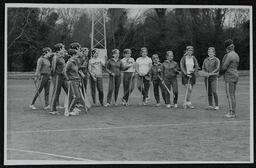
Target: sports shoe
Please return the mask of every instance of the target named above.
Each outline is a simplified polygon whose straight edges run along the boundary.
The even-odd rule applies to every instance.
[[[84,106],[80,103],[79,102],[76,106],[76,107],[80,108],[78,107],[82,107]]]
[[[161,104],[159,103],[157,103],[156,106],[157,107],[161,106]]]
[[[145,103],[148,103],[150,99],[150,97],[148,95],[145,100]]]
[[[69,113],[69,115],[74,116],[79,115],[79,113],[75,111],[73,111]]]
[[[76,107],[72,110],[74,111],[81,112],[81,110]]]
[[[64,112],[64,116],[68,117],[69,116],[69,112]]]
[[[178,104],[174,104],[174,108],[178,108]]]
[[[114,103],[114,106],[118,106],[118,103]]]
[[[187,104],[183,104],[183,108],[186,109],[187,109]]]
[[[37,108],[33,105],[29,105],[29,109],[30,107],[31,109],[36,110]]]
[[[58,115],[61,114],[57,111],[50,111],[49,113],[53,115]]]
[[[147,104],[147,102],[145,101],[143,101],[142,105],[146,106]]]
[[[127,103],[125,99],[122,99],[122,105],[126,106]]]
[[[219,106],[215,106],[214,109],[215,110],[219,110]]]
[[[45,110],[49,110],[50,108],[49,104],[48,106],[45,106],[44,108]]]
[[[63,106],[60,105],[56,106],[56,108],[61,109],[66,108]]]
[[[225,116],[228,118],[232,118],[236,117],[236,115],[229,113],[228,112]]]
[[[108,107],[110,106],[110,103],[107,103],[103,106]]]
[[[167,108],[171,108],[171,105],[169,104],[166,105]]]
[[[187,108],[194,109],[194,106],[191,104],[186,106],[189,107]]]
[[[214,110],[214,107],[213,106],[209,106],[205,109],[208,110]]]

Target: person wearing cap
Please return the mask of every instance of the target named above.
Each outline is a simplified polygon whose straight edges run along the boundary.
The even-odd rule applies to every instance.
[[[59,97],[61,90],[62,87],[67,95],[68,89],[68,85],[64,75],[63,72],[65,66],[65,62],[64,57],[67,53],[62,43],[59,43],[54,46],[55,50],[55,55],[53,56],[51,72],[52,74],[53,87],[53,91],[50,108],[50,114],[59,114],[59,113],[56,108],[57,105],[59,100]]]
[[[115,107],[117,104],[117,100],[120,86],[121,80],[121,74],[122,66],[121,61],[119,58],[120,51],[117,49],[113,49],[112,52],[112,58],[109,59],[106,64],[106,70],[108,74],[109,72],[109,85],[107,98],[107,102],[105,105],[105,107],[107,107],[111,105],[111,101],[113,93],[114,90],[114,103]]]
[[[88,71],[90,75],[91,92],[93,101],[93,104],[96,104],[96,100],[95,96],[96,88],[97,86],[99,100],[101,105],[103,106],[104,105],[103,102],[104,97],[103,88],[103,68],[105,67],[105,63],[104,60],[103,60],[98,57],[98,53],[97,49],[93,49],[92,52],[92,58],[89,60]]]
[[[173,90],[173,106],[171,103],[170,98],[170,94],[165,88],[165,93],[166,107],[169,108],[171,107],[178,108],[178,103],[177,105],[178,99],[178,89],[177,74],[179,74],[179,68],[178,63],[173,60],[174,55],[173,52],[174,51],[167,51],[166,54],[166,60],[163,62],[161,70],[162,72],[162,79],[164,80],[164,84],[166,85],[169,90],[171,90],[171,86]]]
[[[80,58],[76,57],[77,51],[76,49],[69,49],[68,52],[71,57],[68,61],[64,69],[64,74],[68,82],[69,87],[68,91],[69,98],[68,96],[69,102],[68,107],[64,114],[65,116],[74,115],[78,115],[81,110],[80,110],[74,106],[80,101],[81,97],[79,90],[79,84],[81,79],[78,72],[79,66],[79,59]]]
[[[187,89],[186,94],[187,92],[184,102],[183,107],[185,108],[189,108],[193,109],[194,107],[191,102],[191,100],[190,100],[193,87],[193,86],[196,82],[196,79],[195,72],[197,72],[199,68],[197,59],[196,58],[193,54],[194,50],[193,46],[187,46],[186,48],[186,52],[182,58],[181,57],[180,65],[182,77],[182,83],[186,88]]]
[[[34,97],[30,106],[28,106],[32,109],[36,109],[36,107],[34,105],[35,102],[37,98],[43,89],[45,90],[44,96],[45,100],[45,105],[44,109],[48,109],[50,108],[49,103],[49,99],[50,81],[50,71],[51,73],[50,67],[50,63],[49,59],[52,53],[51,49],[48,47],[45,48],[44,47],[42,51],[43,53],[39,58],[37,62],[37,66],[36,71],[35,73],[36,77],[35,81],[39,80],[39,83],[37,88],[36,89],[36,93]]]
[[[143,97],[143,105],[147,105],[148,102],[150,98],[149,98],[148,94],[150,86],[150,82],[151,76],[150,78],[150,73],[149,73],[152,66],[152,60],[146,55],[148,55],[148,51],[146,47],[142,47],[140,52],[141,56],[142,57],[137,58],[136,61],[136,71],[138,75],[137,85],[138,89],[141,93]]]
[[[224,42],[225,49],[226,47],[226,54],[223,58],[222,60],[222,64],[220,70],[220,75],[222,75],[224,76],[225,86],[227,96],[229,107],[229,112],[225,116],[229,118],[236,117],[236,98],[235,94],[236,90],[236,86],[238,81],[239,76],[238,72],[239,60],[240,62],[239,56],[235,51],[235,47],[232,40],[230,39],[229,39]]]
[[[210,74],[208,75],[210,76],[205,77],[205,86],[209,88],[205,88],[208,92],[208,99],[209,105],[207,109],[208,110],[219,110],[218,101],[217,89],[218,79],[218,75],[220,67],[220,60],[214,55],[216,55],[215,48],[213,47],[209,47],[208,50],[208,57],[205,58],[203,63],[202,70]],[[213,97],[215,102],[215,108],[213,105]]]
[[[132,93],[134,88],[135,82],[135,61],[131,56],[131,49],[124,49],[123,53],[124,57],[124,58],[121,59],[121,61],[123,69],[123,89],[124,95],[122,99],[122,104],[126,106],[128,106],[128,102],[130,94]]]
[[[162,78],[158,78],[161,77],[162,68],[162,64],[160,63],[158,54],[153,54],[152,57],[152,63],[153,61],[152,67],[150,71],[150,74],[153,85],[154,96],[156,101],[156,105],[157,107],[161,105],[160,103],[159,88],[160,88],[162,95],[163,98],[166,103],[165,96],[165,94],[162,82]]]

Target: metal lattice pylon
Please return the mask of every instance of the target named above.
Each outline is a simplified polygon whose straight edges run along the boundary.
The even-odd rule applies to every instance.
[[[106,28],[105,24],[106,20],[106,9],[93,9],[92,14],[92,26],[91,43],[91,49],[96,48],[102,49],[106,49]]]

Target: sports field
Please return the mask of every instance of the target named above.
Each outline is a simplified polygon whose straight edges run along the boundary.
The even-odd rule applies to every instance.
[[[249,161],[250,159],[250,106],[249,77],[240,77],[239,83],[237,87],[237,109],[238,117],[234,119],[225,118],[224,116],[227,111],[227,102],[225,92],[223,79],[219,79],[219,88],[218,88],[220,107],[220,111],[207,111],[206,92],[202,79],[198,79],[196,84],[192,93],[192,102],[196,109],[188,110],[182,109],[182,105],[185,93],[185,89],[181,84],[180,78],[178,79],[179,85],[179,109],[168,109],[163,105],[159,107],[154,107],[155,101],[153,95],[153,90],[151,85],[150,94],[151,99],[149,106],[141,106],[141,98],[136,88],[131,97],[130,106],[126,107],[121,106],[121,97],[123,94],[122,84],[119,92],[120,96],[118,101],[120,105],[116,107],[105,107],[97,106],[92,108],[88,114],[82,113],[78,116],[66,117],[62,115],[54,116],[43,110],[30,110],[28,107],[33,97],[35,90],[32,80],[22,80],[8,79],[8,86],[7,114],[8,120],[7,128],[8,132],[7,139],[7,160],[44,160],[87,161]],[[104,101],[106,100],[108,79],[104,79],[104,91],[105,89]],[[64,99],[64,90],[62,94],[60,101],[63,105]],[[36,107],[41,108],[39,98],[36,103]],[[43,91],[40,96],[43,100]]]

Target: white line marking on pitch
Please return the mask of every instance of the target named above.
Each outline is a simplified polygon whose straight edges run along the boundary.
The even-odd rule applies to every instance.
[[[141,125],[131,125],[116,127],[104,127],[88,128],[68,129],[64,129],[46,130],[41,130],[23,131],[11,131],[10,134],[16,134],[31,133],[35,133],[52,132],[57,132],[74,131],[84,131],[101,130],[105,130],[120,129],[124,129],[141,128],[156,127],[160,127],[177,126],[187,126],[211,124],[223,124],[240,123],[245,123],[243,122],[249,123],[249,120],[241,120],[239,121],[231,121],[213,122],[208,122],[190,123],[185,123],[167,124],[163,124],[155,125],[157,124]]]
[[[35,151],[28,150],[24,150],[12,148],[7,148],[7,150],[11,151],[15,151],[29,153],[39,154],[51,156],[63,158],[70,159],[78,160],[83,161],[92,161],[94,160],[83,159],[85,158],[74,157],[62,155],[48,153]]]

